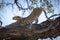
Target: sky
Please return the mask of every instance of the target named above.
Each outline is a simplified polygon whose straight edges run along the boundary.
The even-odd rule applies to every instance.
[[[15,4],[13,7],[13,10],[11,6],[12,5],[5,6],[7,5],[5,5],[2,10],[0,10],[1,15],[2,17],[1,18],[3,22],[3,25],[1,26],[5,26],[10,24],[16,21],[12,19],[14,15],[15,17],[17,15],[22,17],[22,9],[20,12]],[[46,20],[45,16],[44,15],[44,13],[42,13],[39,19],[39,23],[43,22],[42,21]],[[31,11],[26,11],[23,16],[24,17],[26,17],[31,14]],[[25,2],[22,1],[24,0],[20,1],[24,8],[25,7],[26,9],[27,5]],[[13,0],[9,1],[10,4],[11,1]],[[7,2],[8,2],[7,0],[6,4]],[[43,17],[41,17],[42,15]],[[12,1],[12,3],[13,3],[13,2]],[[23,2],[23,3],[22,4],[22,2]],[[25,5],[24,6],[24,4],[25,4]]]
[[[0,16],[3,23],[3,25],[1,26],[5,27],[5,26],[10,24],[16,22],[16,21],[12,19],[14,15],[15,17],[17,15],[22,17],[22,11],[23,10],[19,11],[16,5],[14,4],[12,9],[11,5],[6,6],[5,4],[4,6],[1,10],[0,8]],[[60,9],[58,8],[60,8],[57,4],[59,3],[54,3],[52,0],[52,4],[54,5],[54,9],[55,9],[54,13],[59,13]],[[40,21],[37,23],[40,23],[46,20],[46,18],[43,12],[42,13],[39,17],[38,21]],[[24,15],[23,16],[23,17],[27,17],[29,15],[31,15],[29,14],[33,11],[26,11]],[[24,7],[26,8],[27,6],[28,5],[24,2],[23,1],[25,0],[20,1],[20,2],[23,6]],[[13,3],[13,0],[7,0],[6,3],[9,2],[9,3]],[[58,40],[60,39],[60,37],[56,37],[58,38],[54,39],[55,40],[57,39]],[[43,39],[46,40],[51,40],[49,38],[47,39]],[[50,16],[53,14],[46,14]],[[1,3],[1,0],[0,1]],[[40,39],[39,38],[39,40],[40,40]],[[60,4],[59,4],[59,5],[60,5]]]

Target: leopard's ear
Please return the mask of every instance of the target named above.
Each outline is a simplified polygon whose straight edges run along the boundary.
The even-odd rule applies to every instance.
[[[16,18],[20,18],[20,16],[13,16]]]
[[[20,16],[15,16],[14,15],[13,20],[15,20]]]
[[[15,15],[12,19],[14,20],[15,19]]]

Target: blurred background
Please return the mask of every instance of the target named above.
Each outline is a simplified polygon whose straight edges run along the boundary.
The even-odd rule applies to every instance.
[[[17,15],[21,17],[28,17],[31,13],[33,9],[39,7],[40,8],[41,7],[45,9],[47,13],[47,16],[50,17],[51,15],[58,14],[60,13],[60,0],[0,0],[0,21],[2,21],[2,26],[4,27],[12,23],[16,22],[17,21],[12,19],[12,18]],[[42,12],[42,13],[39,17],[39,22],[37,23],[40,23],[46,20],[46,18],[44,14],[44,12]],[[60,38],[60,37],[58,37],[53,40],[59,40]],[[46,38],[48,39],[43,39],[46,40],[50,40],[50,38]],[[52,19],[58,17],[57,15],[56,17],[50,18]],[[40,39],[39,38],[39,40],[40,40]]]

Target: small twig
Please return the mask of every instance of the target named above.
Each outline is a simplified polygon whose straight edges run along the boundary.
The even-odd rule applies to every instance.
[[[21,3],[16,2],[19,0],[15,0],[15,2],[19,9],[19,10],[23,9],[22,10],[26,10],[30,8],[24,8],[22,7]],[[18,4],[20,4],[20,6]],[[20,6],[21,6],[21,7]]]
[[[28,7],[28,9],[29,7],[30,9],[29,4],[28,0],[26,0]]]
[[[15,2],[19,9],[20,11],[20,6],[19,6],[17,1],[19,0],[15,0],[14,2]]]
[[[2,26],[1,16],[0,19],[0,26]]]
[[[51,16],[50,15],[49,19],[54,16],[60,16],[60,14],[55,14]]]
[[[23,10],[23,12],[22,16],[23,16],[26,10]]]

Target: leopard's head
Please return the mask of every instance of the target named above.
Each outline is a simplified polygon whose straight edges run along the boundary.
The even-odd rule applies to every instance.
[[[14,15],[13,20],[18,20],[22,19],[22,17],[16,16],[15,17]]]

